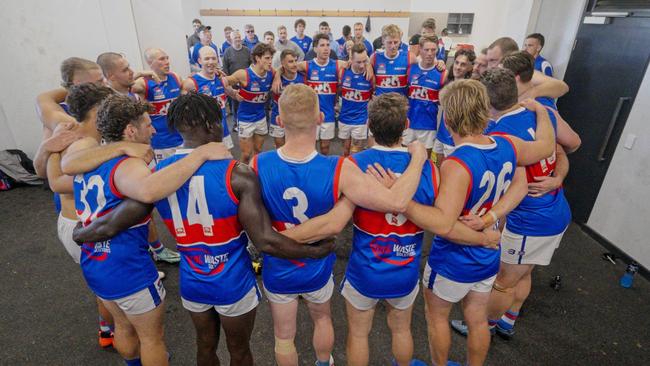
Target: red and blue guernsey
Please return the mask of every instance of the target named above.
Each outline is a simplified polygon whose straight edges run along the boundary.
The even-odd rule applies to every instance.
[[[341,79],[341,96],[342,102],[339,117],[339,121],[345,124],[354,125],[362,125],[366,123],[368,117],[367,106],[372,94],[372,86],[371,82],[367,80],[363,73],[355,73],[352,68],[348,68],[344,72]]]
[[[353,215],[354,230],[352,250],[346,272],[345,277],[355,289],[365,296],[378,299],[402,297],[410,293],[417,284],[424,231],[408,220],[401,214],[379,212],[357,207]],[[365,167],[376,162],[398,173],[403,173],[411,160],[406,148],[392,148],[376,145],[369,149],[353,155],[350,159],[360,167]],[[429,160],[424,166],[418,188],[413,198],[416,202],[429,206],[433,205],[438,189],[433,163]]]
[[[309,36],[305,36],[301,39],[296,36],[295,36],[290,39],[290,40],[297,44],[302,50],[304,54],[307,54],[312,44],[313,40]]]
[[[338,199],[338,183],[343,159],[339,157],[321,155],[315,151],[305,159],[296,161],[282,155],[282,149],[262,153],[254,157],[251,164],[259,176],[263,199],[275,229],[281,231],[328,212],[333,208]],[[327,257],[319,259],[284,259],[265,254],[264,259],[263,283],[266,289],[273,293],[286,294],[305,293],[315,291],[326,285],[332,275],[335,256],[333,252]]]
[[[396,92],[406,96],[408,91],[408,75],[410,67],[409,62],[409,54],[400,50],[394,58],[387,57],[384,50],[377,50],[374,55],[374,62],[373,67],[375,75],[375,95],[379,95],[390,92]]]
[[[324,123],[335,123],[335,107],[338,84],[338,75],[339,73],[337,60],[328,59],[327,65],[321,65],[316,62],[316,58],[311,60],[307,64],[305,72],[307,78],[306,83],[309,86],[318,94],[320,110],[324,115]]]
[[[563,192],[562,187],[538,197],[526,196],[516,208],[507,215],[507,228],[513,233],[526,236],[548,236],[557,235],[565,231],[571,219],[571,214],[569,206]],[[501,135],[506,134],[515,136],[525,141],[534,141],[537,124],[535,113],[522,107],[500,116],[491,127],[489,131],[489,135]],[[526,166],[526,173],[528,182],[534,182],[534,177],[552,176],[556,165],[555,151],[552,156],[532,165]],[[549,114],[554,128],[557,129],[557,123],[554,114],[549,110]]]
[[[153,105],[155,111],[150,114],[153,125],[156,131],[151,140],[151,144],[154,149],[163,149],[176,147],[181,145],[183,141],[181,136],[178,132],[169,130],[167,124],[167,111],[171,103],[180,95],[181,87],[180,79],[173,73],[168,73],[166,80],[157,83],[153,80],[147,79],[145,83],[145,92],[146,100]]]
[[[217,100],[221,109],[222,115],[222,120],[221,120],[223,131],[223,136],[224,138],[230,135],[230,132],[227,123],[226,103],[227,99],[224,87],[220,78],[216,77],[213,79],[208,79],[204,77],[199,73],[198,73],[191,76],[190,78],[194,83],[197,93],[203,94],[211,96]]]
[[[535,58],[534,69],[539,71],[543,73],[548,76],[553,77],[553,68],[551,64],[545,58],[540,55],[539,55]]]
[[[158,278],[157,270],[148,252],[148,217],[144,222],[137,224],[106,241],[91,243],[84,243],[81,248],[81,257],[80,262],[83,274],[91,290],[98,296],[107,300],[115,300],[135,293],[153,284]],[[80,221],[86,226],[98,217],[105,215],[123,201],[124,197],[117,189],[114,182],[114,174],[120,164],[129,157],[121,156],[107,161],[94,170],[74,177],[74,185],[75,208]]]
[[[256,284],[251,262],[246,249],[248,238],[238,220],[238,200],[234,194],[230,183],[232,171],[236,164],[235,160],[218,160],[205,162],[184,185],[171,195],[155,204],[165,224],[174,237],[181,257],[180,270],[180,291],[183,298],[190,301],[206,304],[219,305],[233,304],[245,296]],[[158,163],[156,169],[163,169],[190,153],[191,149],[180,149],[172,156]]]
[[[510,140],[505,137],[493,137],[494,142],[488,145],[460,144],[447,159],[456,161],[469,173],[470,181],[462,215],[472,214],[481,215],[487,212],[500,198],[511,182],[516,166],[516,151]],[[493,276],[498,272],[500,259],[500,251],[479,246],[461,245],[438,236],[433,241],[428,261],[434,277],[436,273],[457,282],[470,283],[481,281]],[[431,286],[434,282],[429,279],[428,282]]]
[[[296,73],[296,75],[292,80],[287,79],[284,75],[281,75],[281,90],[279,95],[274,93],[273,97],[271,113],[271,119],[270,124],[277,125],[276,117],[279,115],[278,102],[281,94],[285,87],[291,84],[304,84],[305,80],[304,74],[300,73]]]
[[[256,74],[252,67],[246,69],[247,82],[246,86],[241,86],[239,90],[239,95],[244,99],[240,102],[237,117],[240,122],[256,122],[266,119],[265,106],[271,87],[273,79],[273,72],[269,71],[263,76]]]
[[[409,108],[408,115],[410,122],[409,128],[416,130],[437,130],[437,118],[439,102],[439,91],[443,87],[446,71],[440,72],[433,66],[427,69],[422,68],[419,64],[415,64],[410,69],[408,77],[409,89],[408,88]]]

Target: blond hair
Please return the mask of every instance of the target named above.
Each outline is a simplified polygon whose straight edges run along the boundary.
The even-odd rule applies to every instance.
[[[478,81],[469,79],[455,81],[445,87],[442,91],[440,97],[440,101],[443,108],[446,125],[450,130],[462,137],[470,135],[481,135],[486,128],[489,117],[489,108],[490,106],[487,91],[484,85]]]
[[[279,107],[279,115],[287,131],[304,132],[309,130],[315,126],[320,114],[318,97],[314,90],[305,84],[291,84],[284,89],[278,103]]]
[[[400,39],[402,34],[401,30],[397,25],[393,24],[388,24],[382,28],[382,32],[381,36],[383,40],[387,37],[394,37]]]

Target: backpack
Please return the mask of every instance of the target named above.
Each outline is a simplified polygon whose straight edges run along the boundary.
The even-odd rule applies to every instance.
[[[14,184],[43,185],[43,180],[36,175],[32,160],[28,158],[26,154],[20,150],[11,149],[0,151],[0,182],[0,190],[7,190],[13,188]]]

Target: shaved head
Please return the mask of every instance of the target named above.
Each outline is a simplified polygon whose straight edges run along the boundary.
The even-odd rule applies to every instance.
[[[166,54],[165,51],[160,48],[154,48],[147,48],[144,53],[145,61],[148,63],[150,63],[155,59],[161,54]]]
[[[209,46],[203,46],[199,51],[199,57],[202,58],[203,58],[207,56],[213,55],[216,57],[217,54],[213,48]]]

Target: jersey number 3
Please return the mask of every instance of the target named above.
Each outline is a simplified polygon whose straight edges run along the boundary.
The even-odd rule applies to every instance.
[[[308,208],[308,201],[306,196],[303,191],[296,187],[289,187],[284,191],[283,195],[283,199],[288,200],[295,200],[295,204],[292,208],[292,212],[295,219],[297,219],[301,223],[303,223],[310,219],[305,214]],[[292,227],[289,223],[286,223],[287,228]]]

